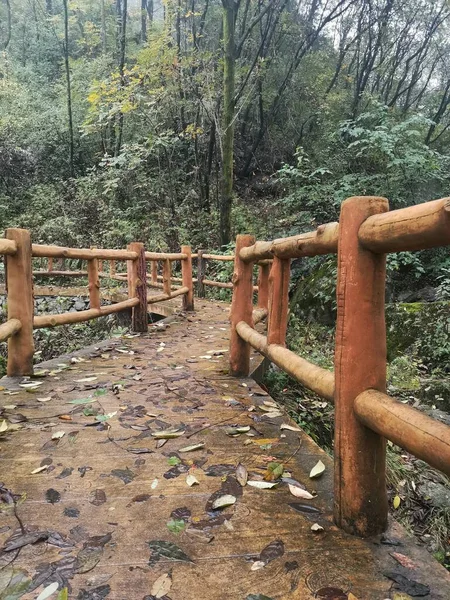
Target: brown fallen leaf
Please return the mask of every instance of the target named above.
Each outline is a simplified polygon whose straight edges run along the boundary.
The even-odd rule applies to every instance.
[[[417,568],[417,565],[408,557],[403,554],[395,552],[390,554],[392,555],[391,556],[404,567],[406,568],[413,569]]]
[[[236,468],[236,478],[239,484],[243,487],[246,485],[248,478],[248,473],[246,468],[243,464],[239,463]]]
[[[160,599],[164,597],[169,592],[172,585],[172,578],[170,572],[160,576],[154,583],[151,589],[151,595],[156,599]]]
[[[60,415],[59,418],[61,420],[67,421],[71,421],[72,419],[73,418],[69,415],[65,414],[66,415]]]

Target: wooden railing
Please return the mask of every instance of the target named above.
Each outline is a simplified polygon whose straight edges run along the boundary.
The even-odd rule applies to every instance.
[[[386,395],[385,269],[386,253],[417,250],[450,245],[450,197],[390,212],[387,199],[376,197],[352,197],[342,203],[340,222],[323,225],[313,232],[267,242],[256,241],[250,234],[237,236],[233,280],[234,285],[231,312],[230,371],[233,376],[248,376],[250,367],[250,349],[254,348],[302,384],[326,399],[335,402],[334,483],[335,506],[334,513],[336,524],[349,533],[366,537],[381,533],[387,527],[388,507],[385,476],[386,438],[450,476],[450,427]],[[288,293],[291,258],[338,253],[337,312],[334,373],[310,363],[285,347],[286,331],[288,323]],[[253,266],[256,262],[273,258],[269,279],[269,293],[265,295],[267,272],[260,288],[259,308],[268,310],[267,337],[255,330],[252,298]]]
[[[148,305],[182,295],[183,309],[189,311],[193,310],[193,292],[191,248],[184,245],[180,254],[170,254],[146,252],[142,243],[136,242],[129,244],[126,250],[108,249],[84,249],[32,244],[29,231],[21,229],[7,229],[5,239],[0,239],[0,253],[6,257],[5,271],[6,281],[8,320],[0,326],[0,342],[8,340],[8,351],[7,372],[8,376],[32,375],[34,350],[33,329],[45,328],[82,322],[131,309],[131,329],[136,332],[146,332],[148,328]],[[88,277],[89,309],[80,311],[34,316],[33,275],[59,277]],[[127,283],[128,299],[109,305],[101,305],[100,280],[101,276]],[[163,285],[164,294],[147,296],[147,261],[153,265],[162,260],[164,277]],[[87,270],[70,271],[64,268],[54,269],[54,259],[68,260],[87,261]],[[173,290],[171,286],[171,262],[175,260],[181,260],[182,286]],[[47,270],[33,270],[33,259],[48,259]],[[124,263],[126,271],[119,273],[116,269],[116,262]],[[109,262],[109,273],[103,270],[105,260]]]

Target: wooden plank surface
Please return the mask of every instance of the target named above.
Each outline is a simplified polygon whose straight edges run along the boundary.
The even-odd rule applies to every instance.
[[[196,314],[173,318],[167,328],[151,327],[148,334],[109,341],[70,358],[58,359],[41,366],[49,373],[32,381],[43,382],[34,392],[20,386],[23,380],[2,379],[0,425],[6,416],[9,428],[0,438],[0,481],[17,496],[16,516],[11,508],[0,511],[0,548],[24,525],[25,531],[39,531],[50,537],[14,551],[0,553],[0,572],[35,581],[21,597],[32,600],[54,580],[71,587],[67,597],[77,599],[152,600],[152,588],[160,576],[169,575],[172,583],[163,600],[242,600],[257,598],[312,600],[323,589],[343,590],[342,599],[381,600],[393,597],[393,582],[382,573],[396,573],[430,587],[427,600],[447,600],[450,596],[450,577],[438,563],[394,522],[386,536],[402,546],[380,544],[380,537],[364,541],[339,531],[332,522],[332,462],[305,433],[279,429],[281,423],[289,423],[288,416],[270,417],[260,408],[273,401],[253,380],[228,377],[228,304],[196,300]],[[281,461],[294,478],[318,496],[311,501],[293,497],[285,483],[271,490],[241,487],[233,480],[237,463],[244,464],[253,480],[265,474],[269,460]],[[175,545],[185,554],[185,562],[155,555],[149,544],[163,541]],[[210,497],[221,489],[235,492],[237,503],[220,511],[212,511]],[[186,433],[158,448],[152,433],[176,426]],[[263,549],[277,540],[269,563],[258,571],[251,568]],[[89,407],[104,414],[116,413],[102,425],[93,425],[95,417],[82,414]],[[321,479],[309,480],[309,472],[320,458],[327,467]],[[173,515],[186,518],[187,526],[178,533],[168,530]],[[404,568],[391,555],[396,551],[410,558],[417,568]],[[225,428],[234,425],[251,426],[250,432],[229,437]],[[296,512],[290,505],[295,502],[316,507],[319,513]],[[204,448],[182,454],[181,448],[203,442]],[[187,474],[194,475],[200,483],[190,488],[186,482]],[[315,535],[310,527],[317,521],[325,530]],[[70,403],[92,396],[90,404]],[[51,440],[54,433],[64,431],[63,438]],[[42,465],[48,466],[41,473],[31,474]],[[257,365],[260,358],[252,354],[251,363]],[[70,415],[71,421],[61,420],[61,415]]]

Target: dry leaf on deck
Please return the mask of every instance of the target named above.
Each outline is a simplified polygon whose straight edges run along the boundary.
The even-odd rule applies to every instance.
[[[312,480],[312,478],[316,478],[321,476],[325,470],[325,466],[321,460],[319,460],[316,465],[312,468],[310,473],[309,476]]]
[[[154,583],[151,589],[151,594],[154,598],[158,599],[162,598],[169,592],[172,585],[172,579],[170,573],[168,573],[160,576]]]
[[[246,468],[243,464],[239,463],[236,468],[236,478],[239,484],[243,487],[246,485],[248,478],[248,472]]]
[[[308,499],[313,499],[314,497],[313,495],[306,490],[294,485],[290,484],[288,486],[290,491],[292,495],[299,498]]]
[[[219,497],[213,502],[212,507],[215,510],[220,509],[233,505],[236,501],[236,497],[228,494]]]
[[[191,487],[194,485],[199,484],[199,482],[195,476],[191,474],[189,474],[186,478],[186,483]]]

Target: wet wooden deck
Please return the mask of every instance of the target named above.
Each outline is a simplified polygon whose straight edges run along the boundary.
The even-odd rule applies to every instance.
[[[171,321],[169,328],[154,326],[148,335],[117,339],[67,358],[44,365],[49,371],[36,390],[20,386],[21,381],[3,380],[0,406],[10,428],[0,435],[0,474],[2,501],[0,516],[0,598],[34,599],[53,582],[68,590],[67,598],[122,600],[262,600],[267,599],[383,600],[387,598],[450,599],[450,578],[447,572],[395,523],[383,538],[364,541],[345,535],[332,524],[332,462],[305,433],[279,428],[290,420],[284,415],[278,416],[270,398],[252,379],[238,380],[227,377],[228,305],[196,300],[197,313]],[[285,483],[268,490],[238,485],[235,465],[244,464],[250,480],[261,481],[271,462],[282,463],[292,477],[318,496],[311,500],[293,497]],[[160,445],[152,434],[172,428],[185,433]],[[214,511],[212,503],[227,494],[236,498],[234,505]],[[311,480],[308,473],[320,459],[327,468],[320,478]],[[231,437],[226,430],[233,425],[251,429]],[[184,447],[204,443],[199,450],[180,452]],[[193,475],[199,483],[189,487],[187,477]],[[310,530],[315,522],[324,528],[319,533]],[[8,507],[12,493],[17,504]],[[394,595],[400,589],[410,596]]]

